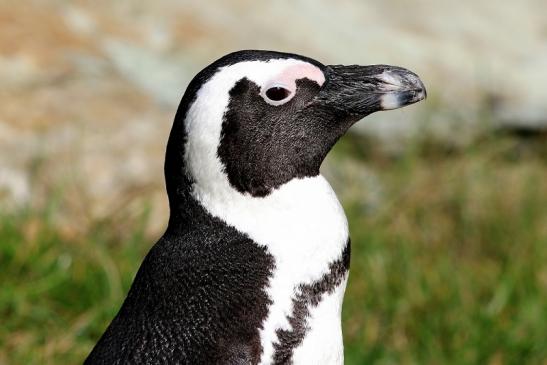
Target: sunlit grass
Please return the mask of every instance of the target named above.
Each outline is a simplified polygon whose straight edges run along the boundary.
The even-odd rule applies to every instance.
[[[461,153],[429,156],[430,152],[423,149],[397,161],[375,163],[375,169],[384,185],[385,202],[374,215],[363,215],[356,199],[346,202],[353,242],[352,267],[344,313],[347,362],[352,364],[383,363],[446,364],[545,364],[547,360],[547,166],[541,152],[514,158],[515,149],[520,148],[517,140],[504,139],[487,141]]]
[[[102,224],[85,236],[68,238],[49,221],[50,216],[47,212],[24,212],[3,218],[0,230],[0,280],[2,287],[0,294],[0,364],[65,364],[81,362],[108,322],[115,314],[144,255],[152,242],[142,236],[142,226],[134,221],[135,233],[120,234],[115,227]]]
[[[463,151],[445,151],[419,143],[402,157],[390,158],[363,147],[363,142],[348,138],[337,147],[330,164],[345,159],[363,160],[381,187],[381,200],[374,209],[365,209],[359,191],[371,188],[361,181],[346,180],[341,188],[356,194],[342,194],[349,221],[353,244],[351,273],[343,313],[347,364],[545,364],[547,360],[547,162],[544,149],[533,149],[512,138],[498,138],[483,141]],[[155,238],[144,235],[147,219],[146,210],[123,223],[124,231],[119,231],[119,220],[98,222],[84,233],[65,232],[56,221],[54,207],[4,214],[0,223],[0,364],[65,364],[81,362],[118,309],[140,263]]]

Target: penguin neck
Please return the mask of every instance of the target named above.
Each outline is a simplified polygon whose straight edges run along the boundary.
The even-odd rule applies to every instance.
[[[318,266],[309,270],[320,276],[327,267],[327,263],[340,256],[348,237],[347,221],[343,210],[334,192],[329,184],[320,174],[314,177],[296,178],[275,189],[266,197],[254,197],[247,193],[241,193],[229,185],[227,179],[220,181],[195,182],[190,195],[203,206],[208,213],[246,234],[257,243],[266,247],[275,257],[284,261],[287,256],[311,260]]]
[[[194,131],[189,133],[185,127],[188,113],[184,104],[189,105],[188,101],[179,106],[167,146],[165,168],[166,184],[171,212],[169,227],[179,229],[191,226],[200,217],[211,215],[236,228],[258,243],[267,247],[275,255],[278,250],[280,256],[290,254],[303,258],[319,254],[323,255],[320,265],[340,256],[348,237],[347,221],[343,210],[334,192],[328,182],[320,175],[294,178],[272,190],[267,195],[258,197],[237,190],[230,182],[217,153],[218,146],[213,146],[210,141]],[[220,130],[214,139],[220,142]],[[287,251],[287,245],[292,246]]]
[[[226,184],[204,185],[197,183],[193,186],[192,195],[206,211],[249,237],[260,246],[265,248],[274,260],[274,268],[265,291],[272,302],[260,331],[261,345],[264,350],[261,365],[276,357],[275,343],[280,342],[279,329],[290,329],[291,336],[307,326],[315,329],[316,335],[310,334],[311,342],[299,349],[295,355],[305,358],[322,346],[333,346],[341,350],[340,315],[349,262],[347,221],[341,205],[329,184],[320,174],[313,177],[297,178],[285,183],[265,197],[254,197],[249,194],[243,194]],[[324,302],[319,309],[312,307],[313,298],[308,298],[306,288],[324,288],[325,281],[334,286],[322,293]],[[310,319],[299,317],[296,309],[302,306],[309,310]],[[337,262],[342,263],[335,280],[330,280],[333,276],[333,267],[337,267]],[[326,343],[320,333],[329,333]]]
[[[205,214],[195,214],[202,210],[245,233],[258,243],[266,246],[272,251],[279,249],[281,254],[287,254],[287,241],[310,241],[309,246],[300,242],[291,248],[291,254],[306,256],[323,251],[327,260],[338,257],[346,243],[348,235],[347,221],[343,210],[334,192],[328,182],[319,174],[310,177],[294,178],[273,190],[267,196],[257,197],[239,191],[230,184],[216,153],[189,153],[189,148],[199,149],[204,147],[189,144],[199,139],[191,140],[185,130],[181,119],[176,118],[167,147],[165,166],[166,183],[171,211],[169,226],[175,229],[190,225]],[[323,247],[317,243],[311,242],[317,239],[321,241],[336,241]],[[328,250],[333,250],[329,255]]]

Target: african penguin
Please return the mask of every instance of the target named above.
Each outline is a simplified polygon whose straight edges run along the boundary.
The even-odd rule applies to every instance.
[[[426,91],[418,76],[403,68],[383,65],[363,66],[326,66],[308,57],[270,51],[247,50],[228,54],[205,68],[190,82],[177,111],[166,150],[165,175],[171,214],[166,231],[145,258],[120,310],[86,360],[86,364],[343,364],[341,307],[349,270],[350,242],[345,214],[329,183],[319,174],[320,165],[331,148],[353,123],[373,112],[401,107],[425,99]]]

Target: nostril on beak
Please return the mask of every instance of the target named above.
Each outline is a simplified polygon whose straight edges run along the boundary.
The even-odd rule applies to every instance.
[[[377,76],[378,80],[382,83],[386,90],[390,89],[395,90],[408,90],[412,89],[419,90],[426,90],[422,82],[418,76],[410,71],[402,68],[394,68],[386,70]]]

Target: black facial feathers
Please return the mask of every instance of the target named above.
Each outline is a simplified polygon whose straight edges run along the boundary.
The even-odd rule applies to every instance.
[[[230,102],[224,117],[218,155],[225,168],[230,184],[242,193],[247,192],[254,196],[265,196],[273,189],[294,178],[317,175],[320,167],[313,159],[313,153],[321,144],[318,135],[321,131],[315,121],[301,111],[309,104],[318,93],[320,86],[314,81],[302,79],[296,81],[297,88],[295,96],[285,104],[276,106],[268,104],[260,95],[260,86],[245,78],[238,81],[230,92]]]
[[[179,231],[168,231],[150,251],[141,266],[122,307],[87,359],[85,364],[189,364],[201,365],[257,364],[263,351],[260,341],[259,329],[267,315],[271,301],[265,290],[275,264],[273,258],[264,247],[257,244],[245,235],[208,214],[198,206],[190,207],[193,217]]]

